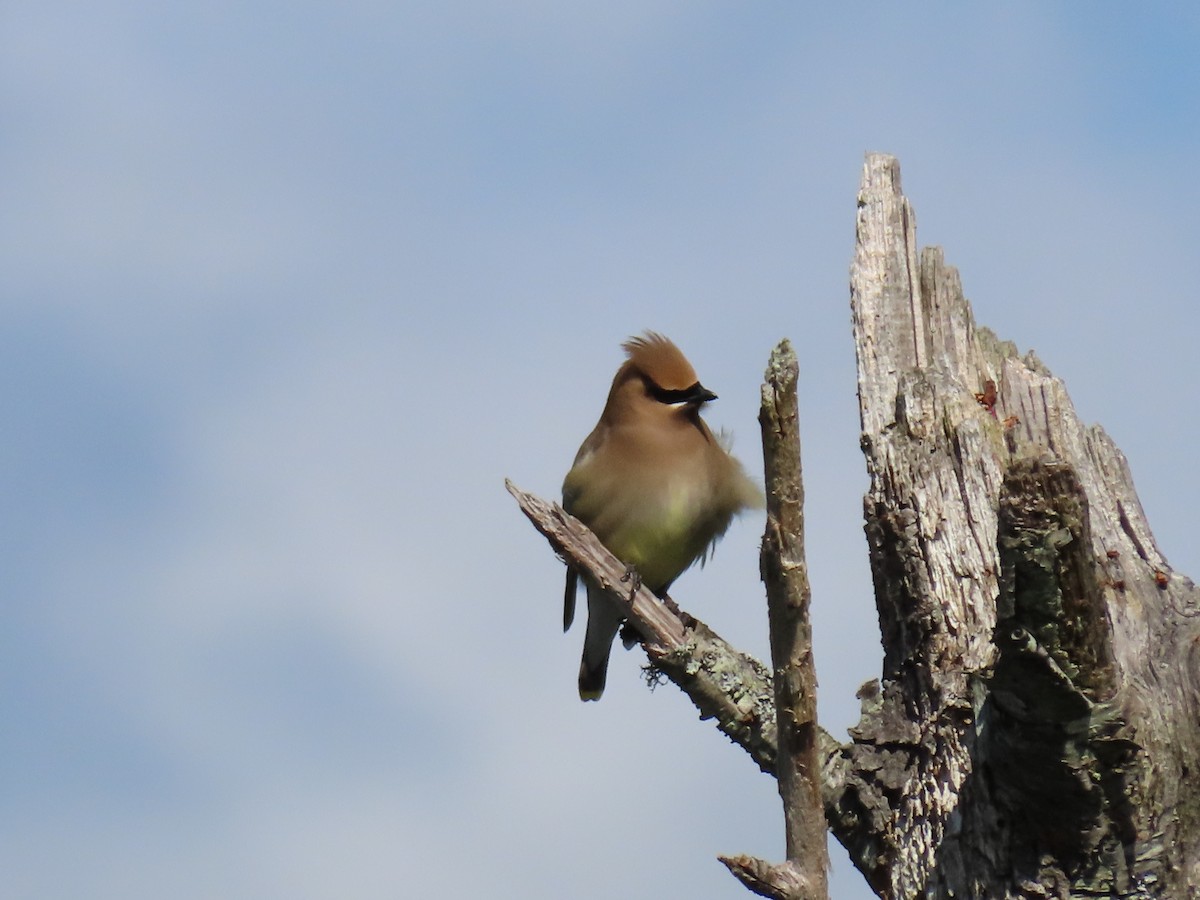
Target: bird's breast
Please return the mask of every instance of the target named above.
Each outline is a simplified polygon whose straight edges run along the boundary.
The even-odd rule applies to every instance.
[[[576,513],[593,531],[605,546],[624,562],[636,568],[645,584],[655,591],[667,586],[704,553],[708,546],[728,525],[730,514],[717,511],[712,486],[703,472],[676,471],[655,479],[615,479],[593,494],[589,492],[578,496]]]

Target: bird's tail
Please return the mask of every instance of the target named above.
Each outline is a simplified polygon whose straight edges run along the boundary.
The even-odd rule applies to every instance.
[[[569,629],[574,619],[578,581],[578,573],[569,566],[566,571],[564,598],[563,629],[565,633]]]
[[[604,692],[608,664],[612,645],[624,618],[618,604],[603,591],[589,584],[587,588],[588,600],[588,618],[584,645],[578,680],[580,700],[598,700]]]

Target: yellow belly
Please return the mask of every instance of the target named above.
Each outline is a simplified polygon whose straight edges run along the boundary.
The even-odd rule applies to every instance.
[[[581,504],[577,514],[614,555],[637,570],[644,584],[655,591],[664,589],[703,554],[709,545],[728,526],[730,515],[714,514],[712,499],[702,485],[688,489],[668,484],[657,491],[643,492],[635,497],[622,497],[619,491],[610,492],[606,498],[596,498],[598,502]]]

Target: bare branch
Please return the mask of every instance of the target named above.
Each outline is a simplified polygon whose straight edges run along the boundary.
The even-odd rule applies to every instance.
[[[776,900],[803,900],[807,898],[823,898],[829,896],[823,884],[818,889],[810,884],[803,872],[789,861],[776,865],[769,864],[762,860],[746,856],[728,857],[722,856],[718,858],[742,884],[758,895]]]
[[[759,661],[736,650],[697,619],[672,609],[645,587],[628,583],[625,567],[584,525],[560,507],[528,493],[506,480],[506,486],[532,523],[571,566],[586,573],[624,607],[629,620],[637,630],[653,666],[685,691],[705,718],[714,718],[719,729],[749,753],[763,771],[774,775],[777,752],[773,691],[768,673]]]
[[[789,342],[784,340],[774,349],[766,374],[760,414],[767,492],[767,523],[761,554],[761,575],[766,587],[779,742],[777,780],[785,817],[787,862],[776,866],[746,857],[722,859],[740,881],[758,893],[783,900],[819,900],[828,896],[827,879],[828,860],[818,752],[818,728],[816,718],[816,681],[809,610],[811,595],[804,552],[803,492],[796,389],[799,367]]]

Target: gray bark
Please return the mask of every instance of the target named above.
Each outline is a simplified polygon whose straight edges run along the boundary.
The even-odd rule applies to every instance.
[[[864,689],[864,712],[848,749],[843,819],[856,807],[862,822],[857,863],[882,897],[1190,897],[1200,891],[1200,600],[1192,581],[1171,571],[1145,521],[1125,458],[1101,429],[1080,424],[1063,385],[1036,360],[975,325],[957,275],[935,247],[917,253],[913,212],[900,191],[898,164],[888,156],[868,156],[859,198],[857,248],[850,281],[863,445],[871,482],[863,507],[885,655],[881,679]]]
[[[816,705],[817,682],[812,649],[812,632],[809,612],[811,597],[804,546],[804,500],[797,397],[798,364],[790,343],[785,339],[774,350],[765,376],[760,411],[768,518],[759,562],[766,591],[776,711],[778,752],[775,772],[784,811],[787,859],[776,866],[747,856],[721,858],[735,876],[752,891],[775,900],[828,900],[828,861]]]

